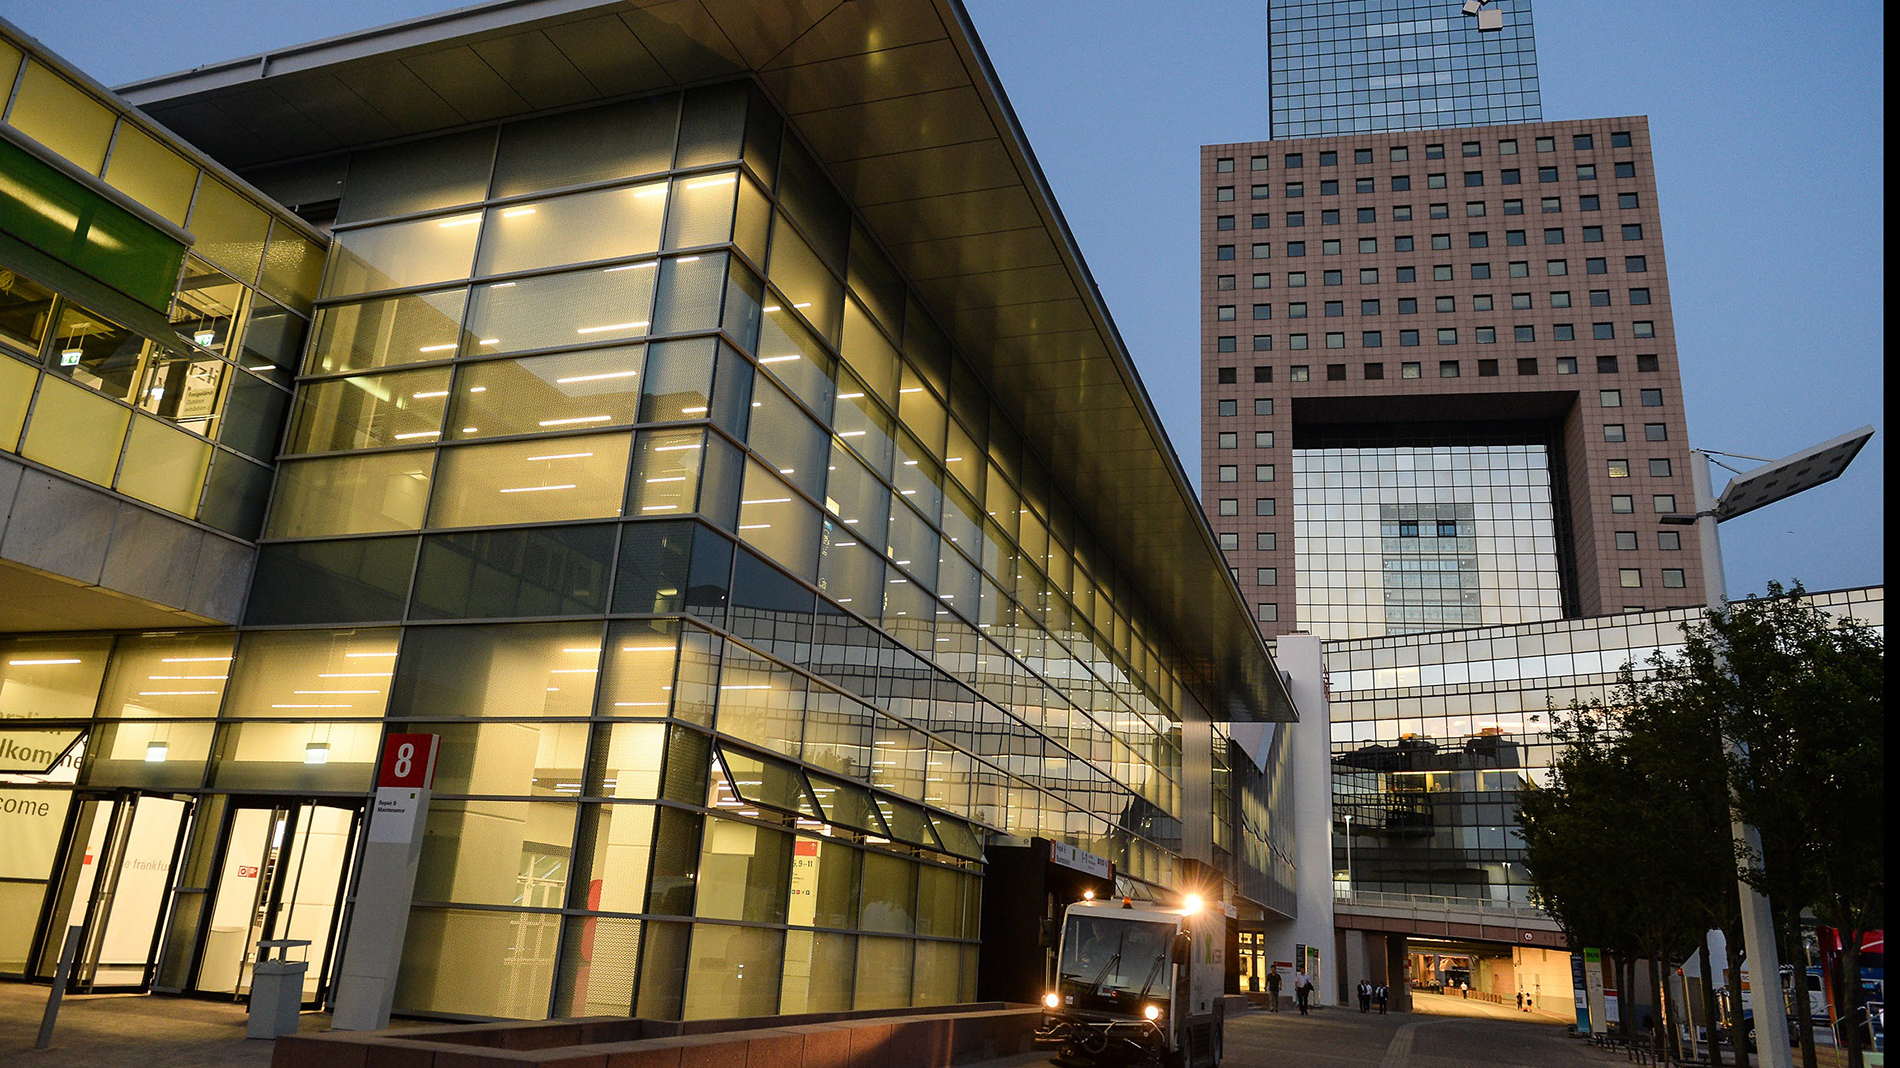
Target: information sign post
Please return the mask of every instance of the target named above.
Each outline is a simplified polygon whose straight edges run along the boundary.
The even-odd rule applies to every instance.
[[[332,1024],[336,1030],[378,1030],[388,1025],[421,848],[440,736],[429,734],[392,734],[387,738],[382,755],[346,948],[338,975],[336,1004]]]

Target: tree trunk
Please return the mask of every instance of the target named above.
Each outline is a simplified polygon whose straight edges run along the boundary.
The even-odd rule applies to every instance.
[[[1817,1068],[1817,1057],[1811,1025],[1806,984],[1806,952],[1802,942],[1798,914],[1791,914],[1786,926],[1784,962],[1792,966],[1796,989],[1795,1008],[1789,1013],[1791,1026],[1797,1026],[1802,1056],[1803,1068]]]
[[[1841,929],[1842,949],[1840,956],[1842,981],[1837,988],[1840,992],[1841,1024],[1836,1030],[1846,1045],[1848,1068],[1863,1068],[1865,1062],[1861,1038],[1861,990],[1858,961],[1862,931]]]
[[[1699,947],[1699,962],[1703,980],[1702,1012],[1706,1025],[1706,1036],[1710,1064],[1715,1068],[1723,1068],[1724,1064],[1717,1041],[1718,1017],[1716,1004],[1714,975],[1711,955],[1708,948],[1708,936],[1705,931]]]
[[[1746,1042],[1739,1031],[1742,1025],[1741,1014],[1740,987],[1743,962],[1742,956],[1743,938],[1739,922],[1734,930],[1725,932],[1726,952],[1728,971],[1725,985],[1729,991],[1728,1004],[1728,1035],[1734,1049],[1738,1068],[1750,1068],[1751,1062]]]
[[[1650,993],[1652,994],[1654,1010],[1652,1047],[1660,1060],[1667,1047],[1668,1015],[1666,1008],[1666,986],[1662,973],[1663,962],[1658,958],[1650,957],[1651,984]]]

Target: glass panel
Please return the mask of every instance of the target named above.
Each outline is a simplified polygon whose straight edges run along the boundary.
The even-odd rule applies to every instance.
[[[392,538],[346,539],[271,544],[260,548],[245,620],[258,625],[312,623],[375,622],[401,620],[407,605],[419,539],[412,535]]]
[[[363,792],[370,787],[380,755],[383,731],[381,723],[251,723],[226,725],[220,738],[212,779],[215,787],[226,789],[310,790]]]
[[[793,756],[799,752],[805,689],[804,677],[730,643],[720,672],[717,728],[721,733]]]
[[[20,452],[23,456],[103,486],[111,483],[132,411],[90,391],[45,375]]]
[[[103,177],[106,182],[172,223],[183,226],[199,174],[198,167],[129,122],[120,122]]]
[[[641,422],[664,422],[705,419],[709,413],[716,344],[707,338],[687,341],[665,342],[650,346],[645,389],[639,416]]]
[[[194,515],[212,450],[209,442],[152,419],[140,417],[133,421],[116,487],[120,492],[180,515]]]
[[[480,353],[491,354],[611,342],[649,334],[656,262],[644,262],[478,286],[474,289],[467,332]]]
[[[246,290],[242,285],[195,257],[188,256],[170,318],[179,337],[202,347],[221,354],[226,352],[232,329],[240,312]]]
[[[894,448],[892,418],[866,394],[865,387],[853,376],[846,374],[840,377],[840,391],[836,398],[843,403],[836,406],[833,418],[834,432],[877,473],[888,477],[891,471]]]
[[[702,255],[671,258],[662,262],[653,320],[655,333],[676,333],[716,330],[720,325],[720,311],[727,278],[727,257],[723,254],[710,253]]]
[[[513,360],[489,361],[462,367],[455,388],[455,408],[447,436],[456,439],[539,433],[559,433],[635,422],[644,348],[638,345]]]
[[[837,193],[818,165],[793,136],[783,137],[778,193],[785,211],[809,238],[825,263],[842,273],[846,265],[850,222],[850,209]]]
[[[899,358],[895,346],[873,325],[869,317],[855,301],[846,301],[844,319],[844,339],[841,351],[848,366],[887,404],[895,404],[897,395]]]
[[[308,322],[271,299],[254,294],[251,303],[251,311],[247,320],[239,361],[246,370],[265,375],[281,385],[288,386],[301,357]]]
[[[959,974],[965,946],[950,942],[921,941],[915,944],[914,997],[913,1004],[920,1006],[953,1004],[959,1001]]]
[[[477,275],[496,274],[649,253],[657,251],[667,188],[663,181],[491,208],[477,263]]]
[[[605,675],[599,698],[598,715],[617,717],[660,717],[669,713],[674,680],[674,668],[678,653],[678,638],[663,624],[615,624],[610,632]]]
[[[148,343],[143,337],[85,308],[67,302],[62,303],[49,361],[54,371],[92,389],[121,400],[130,400],[136,380],[140,357]]]
[[[197,433],[209,435],[217,412],[217,402],[227,365],[214,357],[193,351],[188,353],[155,348],[147,355],[142,380],[137,393],[139,407],[179,424]]]
[[[687,1020],[769,1016],[777,1010],[784,935],[782,931],[695,923],[684,998],[683,1018]]]
[[[231,382],[224,409],[218,421],[218,441],[256,457],[275,457],[284,428],[285,414],[291,402],[291,394],[253,375],[233,370],[229,375]],[[200,389],[206,362],[193,362],[188,368],[185,399],[189,401],[191,388]],[[168,367],[169,363],[154,363],[155,368]]]
[[[496,138],[492,129],[431,138],[352,154],[337,219],[346,223],[479,202],[486,190]]]
[[[881,817],[872,803],[871,794],[859,786],[808,772],[807,776],[816,799],[825,812],[827,822],[880,836],[887,834]],[[860,769],[859,774],[867,773],[869,769]]]
[[[538,1020],[547,1016],[559,916],[500,911],[462,911],[419,907],[412,912],[406,933],[394,998],[395,1011]],[[493,866],[499,872],[504,866],[498,859]],[[515,880],[519,871],[506,875]]]
[[[701,918],[739,920],[772,923],[784,923],[789,886],[792,835],[745,822],[708,817],[702,838],[695,914]]]
[[[66,718],[83,719],[92,717],[112,644],[110,637],[91,638],[15,639],[0,641],[0,719]]]
[[[248,460],[232,452],[216,451],[213,455],[209,475],[198,518],[201,522],[251,541],[258,539],[271,488],[273,472],[269,466]]]
[[[312,374],[365,369],[452,357],[467,336],[459,329],[468,295],[464,288],[328,307],[318,313],[316,323],[317,338],[310,355],[307,371]],[[257,353],[276,365],[275,356],[291,346],[278,344],[258,348]],[[262,340],[268,343],[282,337],[274,332]],[[253,344],[247,333],[247,355]]]
[[[306,383],[298,395],[296,412],[286,453],[326,452],[409,444],[433,444],[439,437],[450,374],[447,366],[403,373],[359,376]]]
[[[10,284],[0,288],[0,342],[12,346],[30,358],[37,355],[50,323],[51,308],[54,297],[53,291],[18,275],[12,275]]]
[[[764,265],[772,210],[770,202],[755,183],[748,178],[743,178],[739,184],[739,195],[734,226],[733,243],[756,265]]]
[[[746,83],[729,82],[724,84],[700,88],[686,92],[681,103],[679,143],[675,167],[684,168],[739,159],[746,114]]]
[[[274,222],[271,236],[267,246],[260,285],[266,291],[307,315],[318,291],[325,259],[325,250],[280,219]]]
[[[88,173],[97,175],[104,161],[116,116],[94,97],[30,58],[21,77],[7,120],[9,124]]]
[[[670,94],[504,125],[502,129],[495,166],[493,197],[503,197],[666,170],[673,155],[679,103],[678,95]]]
[[[604,912],[644,912],[653,838],[654,809],[646,805],[618,804],[586,806],[593,823],[591,828],[583,825],[582,842],[583,856],[591,859],[590,886],[598,888],[595,907]]]
[[[786,1014],[845,1012],[851,1007],[856,937],[848,935],[790,931],[786,935],[785,959],[779,1012]],[[799,846],[816,849],[815,843],[801,842]]]
[[[749,423],[748,444],[776,471],[808,494],[816,496],[822,493],[826,479],[827,435],[808,415],[780,390],[767,383],[759,383],[753,390],[753,417]]]
[[[421,525],[435,453],[431,450],[338,457],[281,464],[278,468],[275,499],[269,524],[271,538],[294,538],[418,529]]]
[[[261,208],[221,183],[206,176],[200,183],[187,228],[198,240],[192,247],[194,253],[223,268],[242,282],[249,284],[257,278],[271,219]]]
[[[737,172],[702,174],[674,179],[666,219],[665,248],[672,249],[726,243],[731,237],[738,180]]]
[[[429,525],[436,527],[528,523],[619,515],[621,511],[631,434],[620,434],[463,446],[442,451]]]
[[[627,515],[632,516],[657,516],[688,513],[694,511],[699,479],[699,469],[702,453],[703,431],[687,430],[642,432],[639,436]]]
[[[885,329],[895,335],[901,335],[905,302],[905,290],[901,279],[892,265],[874,245],[868,231],[859,225],[852,226],[848,278],[850,289]]]
[[[659,791],[661,764],[666,729],[663,724],[623,724],[605,727],[605,757],[596,757],[602,779],[588,786],[588,792],[614,798],[647,799],[657,797]],[[597,752],[603,744],[597,733]]]
[[[474,212],[378,226],[336,233],[333,241],[322,295],[332,297],[467,278],[483,215]]]
[[[88,746],[87,784],[102,787],[140,787],[156,789],[194,789],[203,785],[206,759],[210,752],[214,725],[206,722],[177,722],[155,720],[106,722],[101,724]]]
[[[742,540],[797,575],[808,575],[814,572],[819,530],[819,513],[770,472],[755,461],[747,460],[737,532]]]
[[[908,1007],[911,1003],[910,993],[913,943],[908,939],[868,937],[859,938],[854,1006],[856,1010]]]
[[[579,794],[589,727],[581,723],[532,723],[480,722],[415,724],[405,729],[439,734],[442,739],[437,757],[435,787],[437,794],[458,794],[542,797]],[[462,897],[429,897],[434,900],[476,901],[503,905],[506,901]],[[556,837],[532,836],[532,841],[567,843],[568,831]],[[591,690],[591,675],[585,686]]]
[[[587,717],[591,711],[601,645],[599,624],[563,623],[419,628],[407,631],[390,717],[449,718],[492,716],[514,719],[534,717]],[[457,672],[447,676],[439,669],[442,664],[457,664]]]
[[[259,632],[245,635],[239,649],[227,704],[227,715],[249,718],[374,718],[383,715],[397,652],[398,631],[385,629],[331,631]],[[181,674],[209,674],[224,666],[215,660],[197,661],[180,660]]]
[[[835,342],[838,337],[843,303],[841,284],[823,265],[807,243],[788,225],[782,213],[775,222],[768,276],[772,283],[824,339]]]
[[[835,361],[795,316],[776,304],[767,306],[757,348],[758,362],[806,404],[821,420],[830,418],[836,387],[832,378]]]
[[[18,444],[28,407],[32,400],[38,372],[27,364],[11,359],[0,359],[0,450],[13,451]]]
[[[587,615],[604,612],[615,549],[616,528],[606,525],[575,527],[512,529],[425,537],[417,565],[412,618],[497,618]]]
[[[622,531],[620,564],[615,579],[614,612],[669,614],[679,612],[683,609],[696,527],[690,524],[674,522],[651,522],[626,526]],[[636,467],[635,485],[639,487],[642,476]]]
[[[885,581],[884,560],[858,539],[864,537],[851,528],[840,527],[827,518],[823,525],[823,538],[818,586],[831,599],[875,623],[880,619]]]

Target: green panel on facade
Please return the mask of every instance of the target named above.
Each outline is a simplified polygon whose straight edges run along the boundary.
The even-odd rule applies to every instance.
[[[0,229],[33,247],[68,264],[159,312],[170,308],[186,248],[179,242],[13,144],[0,142],[0,225]]]

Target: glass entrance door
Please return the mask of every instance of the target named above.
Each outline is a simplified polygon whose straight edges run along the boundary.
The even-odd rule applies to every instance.
[[[196,988],[199,992],[248,997],[259,941],[293,939],[309,941],[303,999],[306,1006],[318,1007],[326,1000],[362,810],[330,802],[268,801],[234,801],[227,816],[221,867],[217,877]]]
[[[192,803],[161,796],[79,797],[59,902],[52,913],[65,919],[48,930],[37,971],[51,977],[70,925],[84,928],[79,953],[69,982],[73,991],[146,990],[150,987],[165,907]]]

